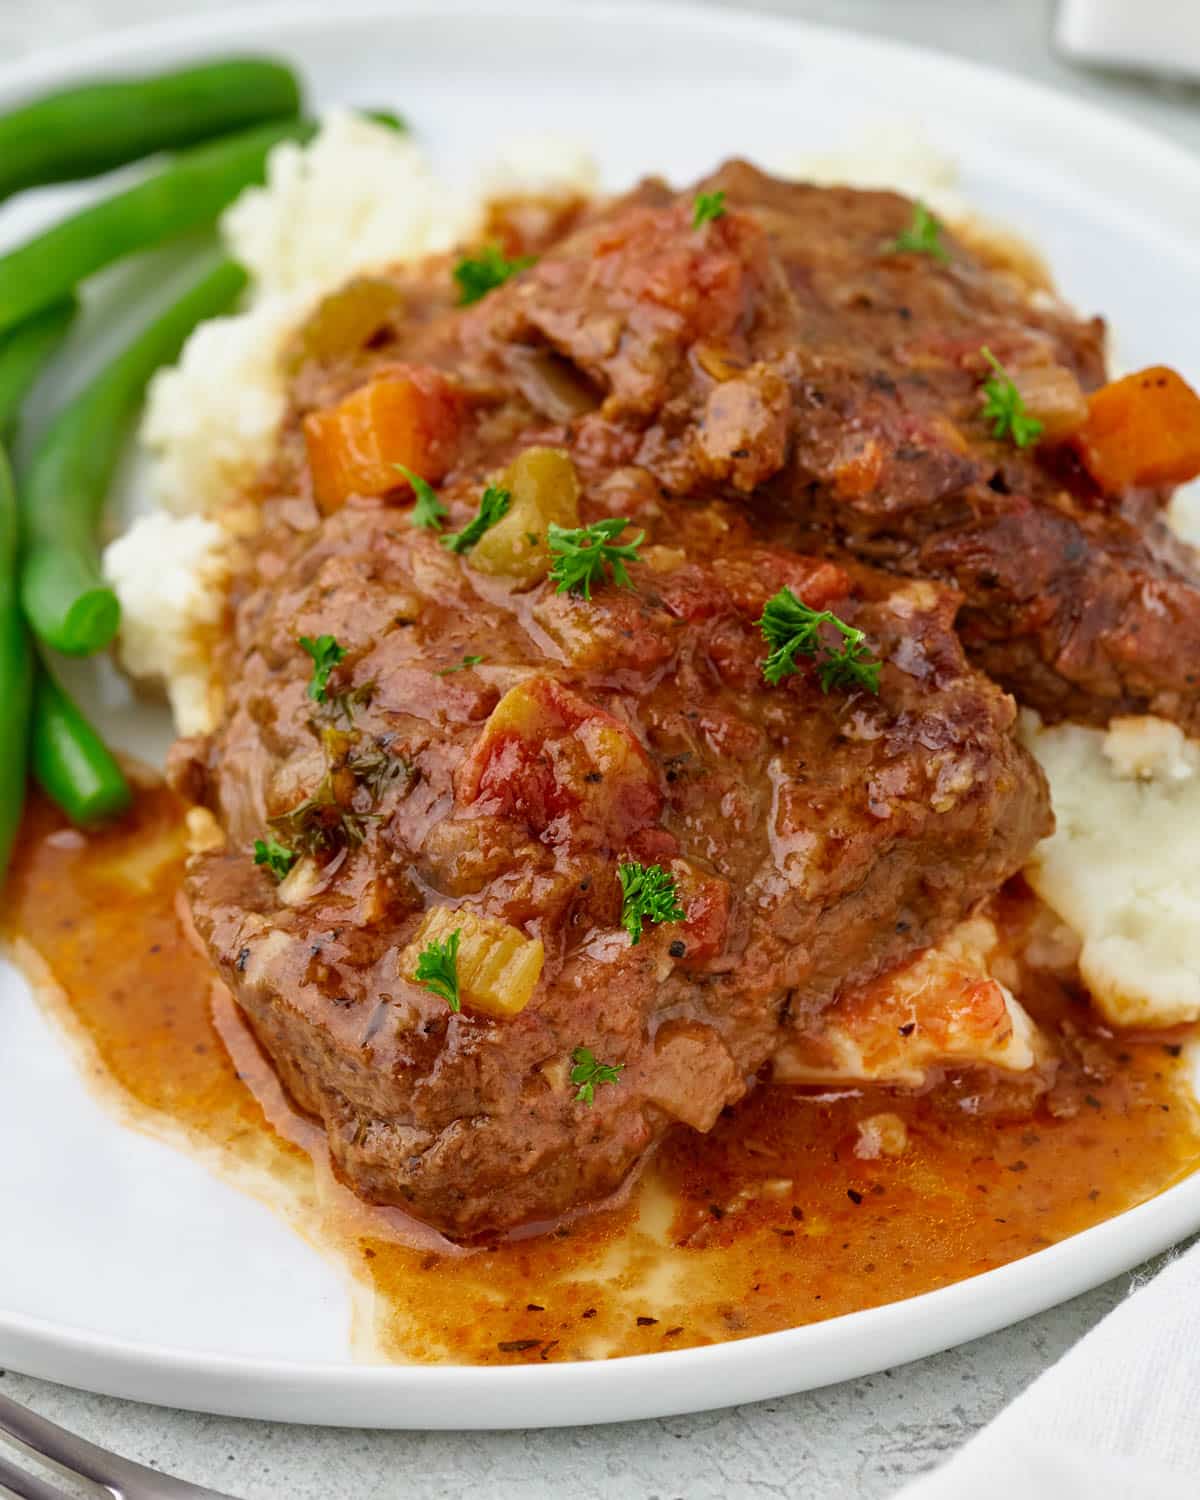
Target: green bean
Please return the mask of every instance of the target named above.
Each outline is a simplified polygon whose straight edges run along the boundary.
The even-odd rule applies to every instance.
[[[35,660],[17,598],[16,577],[18,510],[8,461],[0,447],[0,701],[5,731],[0,736],[0,880],[6,871],[22,813],[29,759],[39,783],[74,822],[85,825],[119,813],[128,806],[132,796],[119,766],[87,720],[44,665],[35,677]]]
[[[41,640],[66,654],[83,655],[100,650],[112,640],[119,622],[119,603],[100,573],[97,525],[105,497],[126,434],[151,376],[159,367],[174,360],[192,329],[201,321],[226,311],[247,283],[246,273],[232,261],[222,261],[196,286],[148,326],[80,395],[64,408],[37,447],[20,488],[25,547],[21,583],[22,604],[32,628]]]
[[[395,111],[380,109],[362,111],[364,118],[385,126],[400,134],[407,134],[410,129],[406,118]]]
[[[34,698],[31,743],[32,772],[40,785],[76,825],[87,826],[120,814],[131,804],[131,790],[117,762],[98,734],[44,663],[37,677]]]
[[[32,654],[18,599],[16,574],[19,533],[17,505],[8,460],[0,446],[0,714],[4,720],[0,738],[0,880],[6,870],[19,824],[24,800],[33,679]]]
[[[281,140],[308,140],[317,128],[309,122],[295,120],[261,127],[179,154],[167,168],[113,197],[91,205],[0,257],[0,334],[67,296],[88,276],[131,253],[157,245],[181,233],[211,224],[244,187],[263,181],[268,154]]]
[[[0,199],[38,185],[91,177],[157,152],[182,148],[229,132],[298,114],[301,90],[293,73],[282,64],[260,59],[228,59],[151,77],[85,84],[38,98],[0,118]]]
[[[15,429],[22,400],[43,366],[65,338],[77,310],[76,300],[72,297],[57,303],[0,338],[0,441],[10,440]]]

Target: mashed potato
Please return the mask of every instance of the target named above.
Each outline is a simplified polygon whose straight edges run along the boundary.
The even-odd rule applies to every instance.
[[[311,144],[282,143],[271,154],[266,186],[245,191],[224,215],[222,231],[230,252],[249,272],[259,295],[317,293],[339,285],[355,273],[392,262],[452,249],[477,233],[481,214],[478,198],[457,195],[435,177],[425,154],[408,136],[352,113],[332,112]]]
[[[791,153],[781,157],[778,168],[782,175],[822,186],[847,186],[865,190],[890,190],[922,201],[942,217],[953,220],[967,216],[967,206],[957,191],[958,169],[954,158],[932,146],[916,128],[881,124],[859,133],[841,148],[823,152]]]
[[[224,527],[201,517],[158,513],[139,518],[125,534],[109,545],[105,555],[105,571],[122,605],[121,659],[126,668],[134,677],[164,680],[177,728],[182,735],[203,731],[211,724],[209,646],[221,619],[229,537]]]
[[[1040,845],[1026,874],[1036,892],[1081,939],[1079,971],[1104,1017],[1120,1026],[1165,1026],[1200,1018],[1200,745],[1186,739],[1178,727],[1150,716],[1115,719],[1107,731],[1069,724],[1045,728],[1030,714],[1023,715],[1023,735],[1048,775],[1059,828]]]
[[[1036,296],[1053,300],[1053,278],[1043,257],[1022,235],[974,210],[958,192],[959,171],[954,158],[930,145],[917,127],[889,124],[866,129],[838,150],[785,156],[781,159],[780,174],[824,186],[847,186],[863,190],[891,190],[923,202],[951,226],[961,242],[989,260],[995,266],[1012,271]]]
[[[309,300],[302,295],[268,294],[257,299],[248,311],[207,321],[193,332],[177,365],[161,371],[152,383],[139,438],[151,457],[150,481],[153,501],[164,510],[178,516],[215,515],[238,501],[271,454],[285,407],[285,381],[279,358],[284,344],[306,311]]]

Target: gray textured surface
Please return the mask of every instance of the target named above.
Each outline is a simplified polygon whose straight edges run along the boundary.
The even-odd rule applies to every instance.
[[[915,1365],[807,1395],[691,1417],[600,1428],[500,1434],[388,1434],[256,1424],[155,1409],[89,1395],[6,1373],[0,1390],[88,1437],[150,1464],[248,1500],[381,1500],[385,1497],[532,1496],[568,1494],[575,1500],[622,1497],[628,1500],[723,1500],[727,1497],[805,1496],[807,1500],[875,1500],[939,1462],[1062,1353],[1127,1292],[1126,1277],[1024,1324]],[[1077,72],[1059,63],[1048,50],[1052,6],[1040,0],[762,0],[761,8],[890,35],[983,60],[1106,102],[1200,152],[1200,91]],[[0,0],[0,58],[111,28],[170,15],[240,8],[239,0]]]

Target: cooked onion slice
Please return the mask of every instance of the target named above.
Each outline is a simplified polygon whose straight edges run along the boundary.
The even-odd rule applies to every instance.
[[[565,450],[536,445],[522,451],[498,482],[511,496],[510,507],[501,520],[487,530],[469,553],[471,567],[487,575],[508,577],[521,584],[532,583],[548,574],[552,561],[546,534],[551,523],[570,529],[577,526],[579,486],[573,465]]]
[[[1071,371],[1058,364],[1042,364],[1008,369],[1008,374],[1016,386],[1027,413],[1042,423],[1041,441],[1051,443],[1063,441],[1081,428],[1088,416],[1088,404],[1077,378]]]
[[[516,344],[505,353],[505,362],[518,389],[534,409],[556,422],[566,423],[595,409],[600,405],[600,397],[575,366],[551,349]]]

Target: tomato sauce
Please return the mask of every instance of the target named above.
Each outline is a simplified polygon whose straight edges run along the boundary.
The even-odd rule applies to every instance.
[[[823,1094],[763,1085],[704,1137],[682,1129],[670,1135],[622,1202],[548,1231],[475,1250],[456,1247],[396,1212],[364,1205],[332,1177],[320,1129],[290,1106],[233,1003],[188,935],[179,893],[185,853],[181,806],[169,790],[144,786],[129,817],[111,829],[86,836],[70,828],[42,798],[32,798],[3,906],[4,933],[45,1005],[86,1048],[88,1079],[127,1121],[196,1150],[237,1184],[282,1211],[314,1245],[348,1269],[360,1291],[356,1346],[365,1356],[395,1360],[494,1363],[593,1358],[699,1345],[792,1327],[915,1295],[1005,1264],[1094,1225],[1160,1192],[1200,1165],[1200,1123],[1187,1078],[1182,1035],[1114,1039],[1095,1030],[1081,1001],[1048,983],[1022,996],[1044,1027],[1086,1036],[1050,1098],[1020,1119],[981,1110],[968,1079],[920,1097],[851,1088]],[[898,1155],[863,1156],[862,1122],[883,1115],[907,1143]]]

